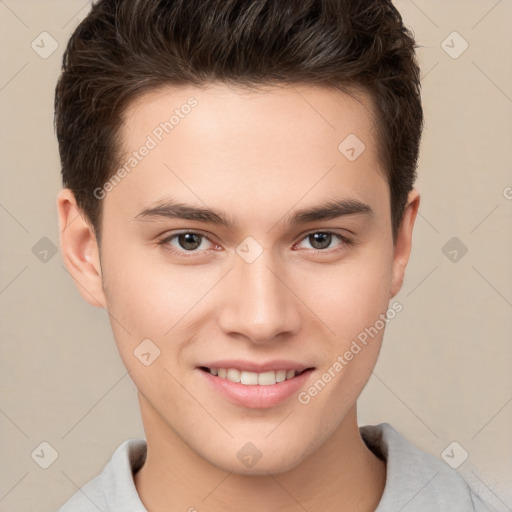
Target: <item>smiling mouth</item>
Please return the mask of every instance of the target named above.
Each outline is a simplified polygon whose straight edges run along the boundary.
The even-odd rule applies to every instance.
[[[241,370],[234,368],[210,368],[202,366],[198,368],[217,377],[228,380],[235,383],[240,383],[249,386],[254,386],[258,385],[263,386],[274,385],[294,378],[306,372],[313,371],[313,366],[302,371],[281,369],[277,370],[272,370],[261,373]]]

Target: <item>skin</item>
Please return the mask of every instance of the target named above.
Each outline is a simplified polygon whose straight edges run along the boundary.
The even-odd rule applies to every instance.
[[[57,198],[63,258],[82,296],[92,305],[107,308],[119,353],[136,385],[148,446],[146,463],[133,479],[141,499],[148,511],[177,510],[221,511],[372,511],[378,505],[385,485],[386,464],[368,449],[359,435],[355,403],[370,377],[380,351],[383,329],[307,404],[301,404],[295,395],[273,407],[256,409],[233,404],[206,385],[196,366],[207,361],[231,358],[252,360],[291,359],[315,367],[303,389],[308,389],[348,348],[360,332],[376,323],[400,289],[410,253],[413,227],[419,205],[418,191],[411,191],[395,244],[392,238],[389,187],[379,158],[371,104],[362,92],[355,98],[339,91],[315,86],[289,85],[248,92],[216,83],[204,89],[191,86],[161,89],[141,96],[127,109],[121,133],[126,156],[141,146],[155,127],[192,95],[199,103],[103,200],[102,250],[69,189],[63,189]],[[170,218],[134,219],[141,211],[170,196],[179,202],[219,210],[235,222],[232,228],[201,221]],[[288,223],[296,210],[320,205],[333,198],[356,199],[372,207],[373,215],[363,213],[294,225]],[[174,254],[158,243],[180,229],[206,235],[191,253],[175,238],[167,242]],[[356,134],[367,148],[355,161],[349,161],[337,148],[348,134]],[[134,356],[135,348],[148,337],[162,353],[147,367]],[[262,249],[261,255],[250,264],[235,251],[247,236],[253,237]],[[244,467],[236,453],[249,441],[263,454],[252,468]],[[334,235],[321,246],[308,236],[329,229],[354,241],[349,245]]]

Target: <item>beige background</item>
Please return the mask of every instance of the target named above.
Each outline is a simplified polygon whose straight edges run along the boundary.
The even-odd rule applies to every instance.
[[[512,4],[510,0],[398,0],[396,4],[423,47],[418,51],[423,73],[423,93],[426,124],[417,185],[423,196],[405,285],[397,298],[405,308],[388,326],[380,360],[359,402],[359,424],[390,423],[414,444],[439,457],[448,444],[456,440],[470,455],[458,469],[488,493],[499,511],[512,509],[512,152]],[[1,235],[0,303],[2,319],[0,421],[2,464],[0,479],[0,511],[53,511],[83,484],[101,471],[117,446],[126,438],[143,436],[134,387],[116,351],[105,311],[90,307],[79,295],[57,252],[42,263],[32,249],[44,237],[59,245],[55,198],[61,183],[57,147],[53,129],[53,95],[63,49],[76,24],[89,10],[89,2],[72,0],[32,1],[0,0],[1,38],[0,98],[2,115],[0,211]],[[44,440],[58,452],[58,459],[47,469],[42,469],[30,455]],[[455,30],[470,44],[457,59],[447,54],[440,44]],[[30,45],[46,30],[60,45],[53,54],[43,59]],[[469,251],[454,263],[441,250],[455,236]],[[460,50],[462,41],[450,36],[451,53]]]

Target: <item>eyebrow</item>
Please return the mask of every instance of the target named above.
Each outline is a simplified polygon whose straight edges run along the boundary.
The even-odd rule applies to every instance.
[[[167,199],[143,210],[135,216],[133,220],[146,221],[157,218],[169,219],[173,218],[193,221],[197,221],[220,225],[233,229],[235,222],[234,218],[228,216],[219,210],[188,205],[171,199]],[[370,205],[356,199],[343,199],[329,200],[321,205],[297,210],[289,220],[289,224],[296,225],[319,221],[330,220],[345,216],[360,215],[374,216],[374,212]]]

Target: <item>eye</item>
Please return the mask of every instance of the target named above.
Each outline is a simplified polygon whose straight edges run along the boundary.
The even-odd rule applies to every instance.
[[[190,253],[203,252],[208,248],[208,244],[214,244],[204,235],[198,232],[187,231],[179,233],[176,233],[166,237],[158,243],[163,246],[166,251],[177,253]]]
[[[199,232],[187,231],[183,231],[167,236],[157,243],[167,251],[176,254],[187,255],[187,253],[191,256],[198,253],[202,253],[208,250],[208,245],[212,245],[215,251],[219,246],[213,242],[205,235]],[[302,239],[301,243],[307,241],[310,245],[310,249],[317,252],[322,252],[329,253],[327,249],[332,248],[332,244],[337,238],[339,243],[334,246],[334,251],[342,249],[352,244],[351,240],[344,236],[330,231],[317,231],[308,234]]]
[[[308,241],[312,249],[318,251],[327,252],[324,250],[329,248],[335,237],[341,242],[336,247],[350,245],[351,241],[347,238],[337,233],[329,231],[316,231],[308,234],[302,241]]]

